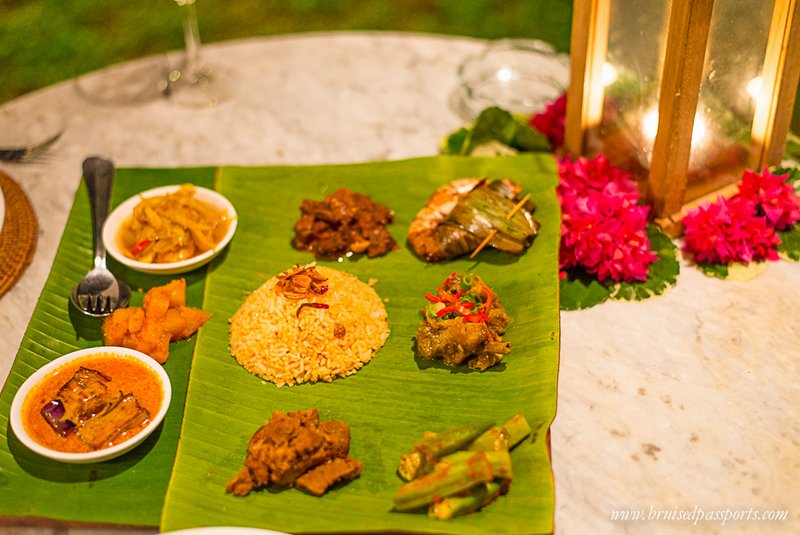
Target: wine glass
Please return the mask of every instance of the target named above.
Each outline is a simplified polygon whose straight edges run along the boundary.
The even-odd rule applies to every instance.
[[[112,66],[80,76],[75,80],[74,85],[77,93],[88,101],[98,105],[113,106],[134,106],[162,98],[167,84],[167,80],[170,70],[166,55],[159,54],[122,64]]]
[[[193,107],[210,107],[215,106],[233,97],[233,91],[229,72],[221,66],[212,67],[203,61],[201,54],[201,45],[195,0],[175,0],[181,10],[185,44],[185,59],[181,66],[170,71],[164,93],[169,99],[177,104]]]

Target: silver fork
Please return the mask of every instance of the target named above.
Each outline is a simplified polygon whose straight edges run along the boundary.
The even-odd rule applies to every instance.
[[[107,316],[116,309],[128,306],[131,295],[131,291],[128,285],[114,276],[106,267],[106,250],[101,237],[101,231],[109,209],[109,204],[114,176],[114,165],[110,161],[95,157],[89,157],[83,163],[84,179],[89,195],[92,220],[94,251],[94,266],[71,292],[71,301],[81,311],[90,316],[98,317]]]
[[[30,163],[41,157],[52,145],[56,143],[63,133],[63,130],[59,132],[47,139],[38,143],[27,146],[13,147],[4,147],[0,148],[0,160],[13,163]]]

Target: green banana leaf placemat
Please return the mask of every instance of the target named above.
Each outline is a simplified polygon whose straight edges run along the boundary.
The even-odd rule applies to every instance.
[[[551,532],[554,494],[546,438],[554,414],[558,348],[557,253],[559,212],[554,194],[555,170],[549,154],[498,159],[431,158],[401,162],[330,167],[222,169],[219,185],[240,211],[242,222],[231,248],[211,265],[209,278],[203,268],[187,275],[189,302],[215,314],[199,336],[197,350],[193,340],[173,345],[166,367],[173,384],[173,404],[162,428],[140,447],[114,461],[89,465],[66,465],[39,458],[22,447],[7,427],[10,403],[20,384],[36,369],[62,353],[100,344],[99,323],[69,311],[68,293],[91,265],[90,217],[85,187],[79,189],[52,269],[0,399],[0,523],[47,520],[128,525],[157,525],[169,483],[171,489],[161,518],[164,530],[189,525],[254,525],[301,532],[392,530],[476,532]],[[322,197],[342,185],[368,193],[398,212],[392,230],[402,249],[382,259],[350,261],[338,266],[365,279],[376,278],[376,288],[386,299],[392,333],[384,349],[358,375],[332,383],[278,389],[242,371],[229,355],[227,345],[227,320],[247,294],[267,277],[311,258],[290,248],[291,230],[302,197]],[[393,473],[397,459],[423,431],[489,418],[501,421],[522,411],[535,428],[534,439],[512,453],[516,478],[510,495],[476,515],[444,524],[421,516],[390,513],[391,497],[400,483]],[[522,182],[538,204],[537,218],[543,223],[543,230],[528,254],[517,259],[486,251],[475,262],[465,260],[429,266],[416,259],[404,244],[409,222],[435,188],[454,177],[507,176]],[[319,500],[294,491],[256,493],[243,500],[224,494],[224,485],[242,464],[247,438],[275,410],[290,410],[318,406],[324,419],[345,419],[353,427],[352,455],[366,463],[361,479]],[[515,347],[504,368],[483,373],[457,373],[413,361],[413,338],[424,291],[434,288],[453,270],[472,270],[486,278],[502,298],[514,320],[508,335]],[[112,204],[154,186],[187,182],[212,187],[217,169],[119,169]],[[135,289],[133,304],[140,304],[143,291],[169,279],[131,272],[110,260],[111,268]],[[181,430],[182,406],[189,380],[191,384],[185,427]],[[179,435],[181,444],[173,481],[169,479]]]
[[[319,167],[221,168],[217,188],[236,206],[240,219],[237,234],[223,257],[216,259],[207,277],[204,307],[215,319],[200,331],[188,389],[181,438],[161,520],[162,531],[199,526],[253,526],[296,533],[353,532],[544,533],[553,530],[554,495],[547,436],[555,411],[559,340],[558,259],[560,212],[555,193],[557,179],[553,157],[548,154],[487,158],[436,157],[394,162]],[[352,273],[364,282],[375,278],[374,288],[385,301],[392,334],[374,359],[354,376],[325,383],[278,388],[244,371],[229,353],[226,320],[234,314],[248,293],[279,272],[313,260],[312,255],[292,249],[293,225],[304,197],[320,200],[341,186],[363,193],[396,211],[396,221],[389,227],[401,249],[377,259],[360,258],[320,263]],[[533,437],[511,453],[515,478],[508,494],[478,513],[448,521],[430,520],[425,514],[392,513],[392,497],[401,483],[395,472],[398,460],[425,431],[438,431],[459,424],[489,420],[504,422],[521,411],[534,429]],[[521,182],[538,206],[535,216],[543,226],[531,249],[518,258],[486,249],[475,260],[463,259],[429,266],[420,260],[405,245],[409,224],[437,186],[464,176],[508,178]],[[351,455],[365,464],[360,478],[318,499],[297,490],[257,491],[243,498],[224,493],[226,484],[243,465],[248,439],[276,411],[290,411],[317,407],[323,420],[342,420],[351,424]],[[414,358],[414,337],[426,291],[433,291],[453,271],[474,273],[482,277],[498,294],[512,320],[506,337],[512,344],[512,352],[499,366],[481,373],[450,369]]]
[[[101,345],[100,321],[86,317],[70,309],[69,296],[72,288],[91,267],[93,257],[90,214],[87,191],[81,182],[46,285],[37,304],[0,398],[0,524],[16,522],[35,523],[39,520],[136,525],[158,525],[179,435],[185,396],[195,339],[171,345],[166,367],[173,389],[172,403],[162,426],[141,445],[126,455],[107,462],[84,465],[68,465],[40,457],[23,447],[9,427],[8,419],[11,402],[20,385],[37,369],[57,357],[74,350]],[[193,169],[118,169],[113,190],[113,206],[141,191],[157,186],[188,182],[213,189],[216,168]],[[109,259],[109,266],[116,275],[129,283],[133,290],[132,305],[142,304],[143,291],[167,281],[166,277],[150,276],[130,271]],[[187,274],[187,301],[194,306],[202,306],[206,268]]]

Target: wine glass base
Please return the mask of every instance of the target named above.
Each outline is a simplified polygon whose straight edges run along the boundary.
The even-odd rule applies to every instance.
[[[231,99],[234,94],[234,85],[229,70],[221,66],[202,67],[190,76],[178,69],[170,72],[167,86],[164,93],[170,101],[177,105],[198,108],[205,108],[217,106]]]
[[[75,90],[85,99],[95,104],[115,106],[136,105],[163,98],[163,94],[167,84],[167,78],[169,71],[169,64],[165,56],[157,56],[118,66],[114,66],[94,72],[78,78],[75,82]]]

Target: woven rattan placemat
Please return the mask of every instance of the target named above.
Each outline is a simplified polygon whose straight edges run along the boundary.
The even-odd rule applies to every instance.
[[[36,248],[38,232],[38,222],[31,203],[19,185],[8,175],[0,170],[0,183],[5,201],[5,218],[0,233],[0,297],[15,284],[31,261]]]

